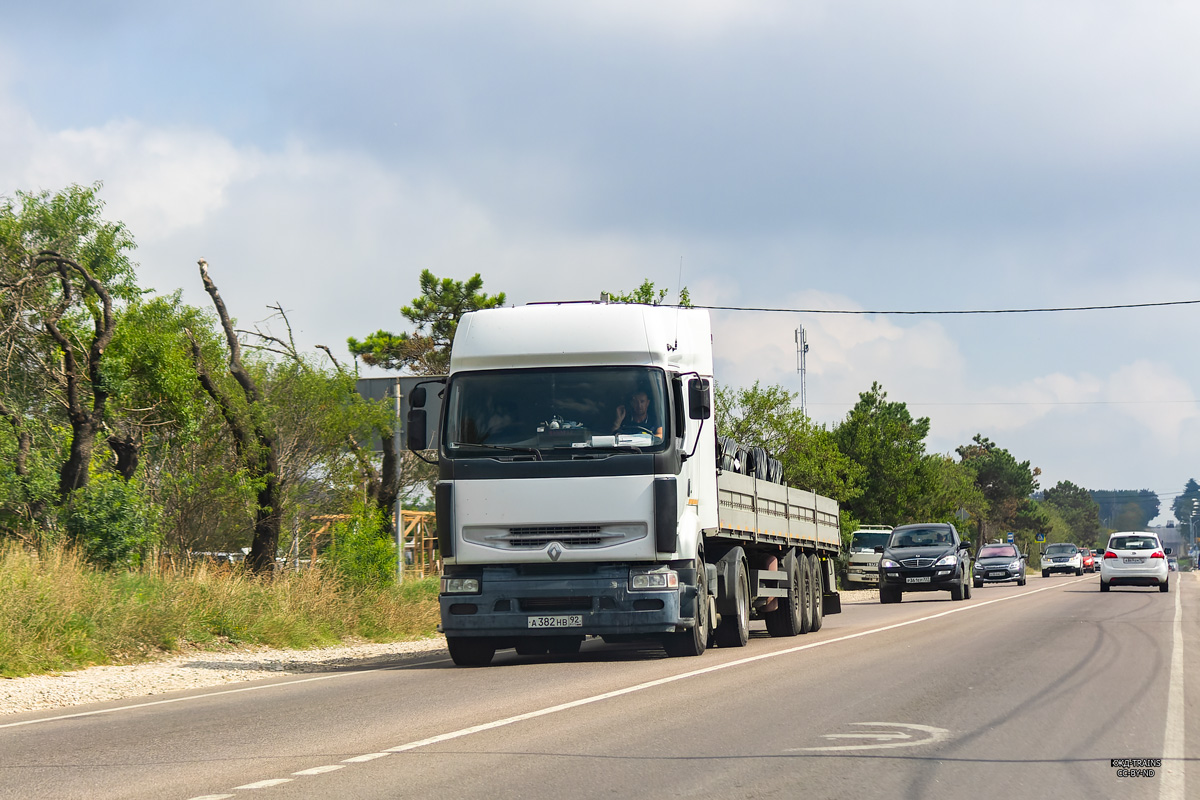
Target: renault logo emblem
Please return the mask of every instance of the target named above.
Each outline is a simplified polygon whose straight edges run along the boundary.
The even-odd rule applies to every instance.
[[[559,559],[563,552],[563,548],[558,542],[554,542],[548,547],[547,553],[551,560],[556,562]]]

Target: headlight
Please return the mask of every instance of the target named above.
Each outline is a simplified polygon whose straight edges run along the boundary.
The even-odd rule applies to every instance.
[[[631,590],[659,590],[673,588],[677,588],[679,584],[677,572],[663,567],[631,568],[629,582]]]
[[[953,554],[943,556],[943,557],[936,562],[934,566],[955,566],[958,562],[958,557]]]
[[[1008,565],[1008,569],[1014,571],[1018,571],[1021,566],[1021,560],[1016,560]]]
[[[984,565],[980,564],[982,563],[976,562],[974,566],[974,570],[977,571],[981,571],[985,570]]]
[[[894,569],[900,566],[896,561],[889,559],[882,559],[880,563],[880,567],[886,569]]]
[[[441,592],[444,594],[480,594],[481,580],[478,578],[448,577],[444,576],[441,579]]]

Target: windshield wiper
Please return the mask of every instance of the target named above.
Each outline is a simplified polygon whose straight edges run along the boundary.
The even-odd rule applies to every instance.
[[[553,448],[557,450],[562,449],[574,449],[581,453],[601,451],[602,452],[617,452],[642,454],[641,448],[633,445],[600,445],[598,446],[590,446],[586,448],[574,448],[561,446]]]
[[[455,442],[450,445],[456,447],[468,448],[473,447],[479,448],[532,454],[536,460],[543,460],[541,451],[536,448],[524,446],[501,445],[484,443],[469,443]]]

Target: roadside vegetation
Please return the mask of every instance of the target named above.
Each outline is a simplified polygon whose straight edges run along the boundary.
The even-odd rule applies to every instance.
[[[383,586],[362,587],[319,569],[280,574],[266,581],[245,570],[205,563],[116,570],[95,566],[76,550],[58,546],[38,553],[11,541],[0,547],[0,678],[75,669],[98,664],[134,663],[189,649],[211,650],[256,645],[284,648],[308,648],[357,641],[383,642],[417,639],[433,635],[438,621],[437,580],[430,578]]]
[[[137,281],[134,236],[122,223],[104,219],[99,185],[0,196],[0,675],[16,675],[141,659],[182,648],[248,645],[303,647],[354,639],[382,640],[430,635],[436,622],[436,588],[431,580],[395,585],[394,508],[428,509],[435,473],[429,464],[397,447],[395,398],[368,399],[357,393],[358,362],[415,376],[444,373],[456,325],[465,312],[504,305],[505,293],[486,294],[478,273],[464,282],[421,272],[418,297],[399,310],[411,331],[378,331],[345,341],[354,363],[341,364],[328,346],[300,350],[283,305],[267,305],[268,317],[248,331],[229,315],[217,283],[244,264],[196,262],[195,286],[204,288],[212,308],[189,307],[178,287],[161,294]],[[952,521],[976,546],[1011,531],[1032,561],[1037,536],[1095,548],[1109,529],[1138,529],[1159,513],[1159,497],[1149,490],[1090,491],[1064,480],[1042,492],[1038,469],[980,433],[950,453],[927,452],[929,425],[875,382],[837,425],[815,424],[783,386],[717,387],[716,430],[750,447],[764,447],[782,462],[786,483],[834,498],[841,505],[844,544],[858,524]],[[1171,510],[1185,526],[1200,512],[1200,485],[1190,480]],[[662,303],[669,293],[647,281],[632,292],[609,292],[613,302]],[[213,566],[211,554],[246,554],[237,570]],[[694,304],[684,287],[677,304]],[[283,573],[281,562],[304,570]]]

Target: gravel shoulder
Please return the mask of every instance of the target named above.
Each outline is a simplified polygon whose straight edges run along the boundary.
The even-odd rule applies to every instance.
[[[285,650],[262,648],[221,651],[195,651],[141,664],[117,666],[98,666],[76,671],[11,679],[0,679],[0,716],[28,711],[60,708],[98,702],[150,696],[181,690],[209,687],[281,676],[334,671],[340,668],[369,666],[445,652],[444,636],[415,641],[377,644],[369,643],[304,650]]]
[[[174,691],[210,687],[280,676],[333,671],[340,668],[369,666],[446,652],[444,636],[415,641],[377,644],[369,643],[304,650],[286,650],[259,648],[222,651],[195,651],[141,664],[118,666],[100,666],[69,672],[12,679],[0,679],[0,716],[30,711],[61,708],[97,702],[152,696]],[[841,591],[842,604],[878,602],[877,589]]]

